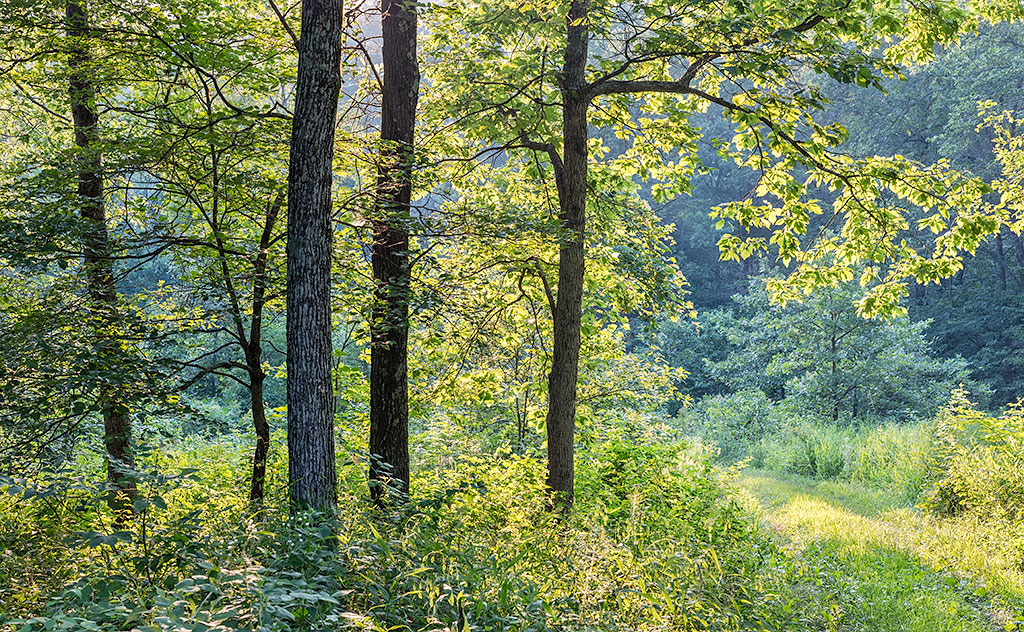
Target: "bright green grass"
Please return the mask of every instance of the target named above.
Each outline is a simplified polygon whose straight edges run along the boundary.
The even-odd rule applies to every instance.
[[[753,471],[739,478],[739,492],[746,504],[772,526],[805,565],[810,597],[836,612],[835,630],[894,631],[954,631],[1018,629],[1023,595],[1020,570],[1002,558],[992,526],[964,520],[938,520],[900,504],[897,495],[845,482],[821,482],[795,476],[779,476]]]

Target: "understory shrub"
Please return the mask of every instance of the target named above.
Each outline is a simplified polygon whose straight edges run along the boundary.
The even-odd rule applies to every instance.
[[[755,467],[762,467],[764,456],[764,439],[778,430],[778,415],[774,414],[773,403],[759,388],[749,388],[731,394],[706,397],[692,407],[680,410],[678,416],[688,433],[712,440],[717,448],[719,460],[724,463],[733,463],[750,456]]]
[[[1024,519],[1024,405],[1020,402],[1009,407],[1003,415],[993,416],[979,411],[962,388],[954,391],[951,402],[941,410],[932,425],[932,441],[928,464],[928,489],[924,499],[925,506],[942,514],[955,515],[967,512],[979,513],[992,518],[1010,520],[1019,523]]]
[[[913,504],[926,484],[932,430],[922,422],[874,424],[866,423],[859,426],[839,426],[828,420],[812,416],[791,401],[772,402],[756,388],[732,394],[709,397],[679,415],[687,431],[716,447],[718,461],[729,465],[743,460],[753,467],[823,479],[851,480],[866,485],[896,492],[902,501]]]
[[[928,454],[930,447],[930,434],[927,424],[916,423],[907,425],[888,424],[865,429],[858,433],[850,447],[852,453],[848,473],[852,480],[880,489],[897,492],[901,501],[911,504],[920,496],[926,479]]]
[[[842,430],[827,423],[816,423],[810,420],[798,418],[785,425],[785,429],[779,433],[771,440],[766,442],[765,466],[771,469],[818,478],[835,478],[844,474],[849,467],[852,431]]]
[[[17,553],[0,558],[2,619],[19,631],[55,629],[164,631],[293,630],[812,630],[825,629],[822,617],[793,594],[797,581],[793,564],[728,495],[706,453],[690,445],[620,437],[593,444],[579,452],[576,509],[565,517],[548,511],[543,461],[529,455],[466,453],[442,461],[413,480],[414,497],[407,504],[382,511],[370,508],[365,487],[365,459],[340,458],[338,516],[288,515],[282,490],[273,486],[272,502],[257,513],[248,506],[242,472],[224,466],[244,467],[249,445],[196,443],[166,446],[144,459],[138,518],[120,527],[102,502],[97,462],[79,464],[77,472],[54,473],[46,480],[7,480],[0,505],[5,549]],[[269,480],[280,481],[287,466],[280,455],[272,459]],[[46,578],[31,570],[43,568],[61,569]]]

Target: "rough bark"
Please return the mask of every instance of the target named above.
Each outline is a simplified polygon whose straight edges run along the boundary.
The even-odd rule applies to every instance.
[[[288,441],[290,498],[293,509],[308,508],[331,511],[336,505],[336,477],[334,453],[331,366],[332,351],[330,298],[331,278],[332,203],[331,198],[335,124],[341,80],[342,4],[340,0],[303,0],[295,104],[289,168],[287,264],[287,365]]]
[[[85,2],[72,0],[66,4],[66,26],[69,39],[69,94],[77,151],[77,192],[80,217],[84,222],[83,259],[89,303],[90,319],[100,342],[98,348],[99,362],[109,362],[117,356],[119,344],[110,338],[109,328],[117,319],[119,314],[105,209],[98,113],[95,104],[96,88],[92,74],[93,59],[88,45],[90,27]],[[134,512],[131,501],[137,494],[136,484],[131,474],[134,464],[131,448],[132,425],[125,404],[119,400],[115,389],[106,387],[99,395],[104,427],[104,439],[107,455],[107,479],[114,487],[108,499],[109,506],[122,515]]]
[[[250,389],[254,429],[257,439],[252,461],[252,474],[249,499],[251,503],[258,506],[263,504],[266,473],[266,466],[270,444],[270,431],[265,412],[265,405],[263,399],[263,387],[265,375],[261,370],[251,378]]]
[[[585,270],[585,250],[584,243],[587,189],[587,113],[589,102],[585,80],[585,69],[588,42],[587,19],[588,1],[573,0],[567,18],[568,41],[565,53],[561,89],[563,100],[563,152],[561,168],[556,172],[562,232],[559,254],[557,295],[553,317],[553,351],[548,393],[549,399],[546,419],[548,468],[547,484],[554,496],[555,506],[570,509],[574,500],[574,429],[577,401],[577,383],[581,333],[582,294]]]
[[[387,500],[385,483],[397,488],[404,498],[409,489],[407,356],[410,279],[409,224],[415,119],[418,96],[419,73],[417,61],[417,17],[415,3],[409,0],[382,0],[383,81],[381,135],[382,145],[378,175],[376,209],[373,230],[372,263],[375,291],[371,320],[370,430],[369,448],[371,457],[369,472],[371,496],[379,506]]]

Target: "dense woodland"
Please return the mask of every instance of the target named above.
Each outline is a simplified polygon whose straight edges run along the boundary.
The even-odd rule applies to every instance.
[[[1024,629],[1024,176],[1024,4],[1019,0],[633,0],[380,0],[0,0],[0,630],[416,630],[970,631]]]

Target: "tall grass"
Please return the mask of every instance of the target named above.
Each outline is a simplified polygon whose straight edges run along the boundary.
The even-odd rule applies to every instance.
[[[848,480],[896,492],[902,502],[913,504],[926,486],[934,431],[932,423],[915,422],[901,425],[890,423],[840,427],[828,421],[811,416],[787,402],[773,403],[757,390],[709,398],[681,414],[680,421],[689,432],[716,446],[718,461],[729,464],[745,460],[753,467],[819,479]]]

